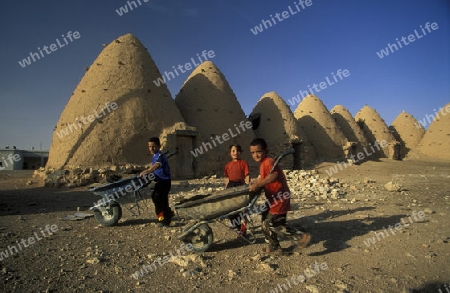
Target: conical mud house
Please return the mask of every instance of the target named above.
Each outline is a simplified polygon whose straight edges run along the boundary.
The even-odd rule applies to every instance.
[[[347,140],[341,130],[336,124],[329,111],[320,99],[313,95],[308,95],[303,99],[294,112],[294,116],[298,121],[301,131],[305,132],[308,139],[314,148],[316,159],[321,160],[330,160],[343,159],[345,156],[345,151],[348,147]]]
[[[108,166],[119,166],[129,164],[145,165],[149,163],[151,159],[148,149],[148,139],[153,136],[158,136],[162,139],[163,147],[169,150],[174,150],[178,144],[187,145],[192,144],[193,139],[188,137],[186,142],[182,136],[179,143],[176,139],[176,131],[181,131],[185,135],[195,135],[195,129],[191,128],[186,125],[165,84],[158,87],[152,81],[161,78],[160,72],[146,49],[138,39],[130,33],[118,38],[106,46],[89,68],[71,96],[54,130],[47,168],[61,169],[82,168],[98,168]],[[192,163],[191,156],[187,156],[187,160],[171,167],[177,175],[193,177]]]
[[[438,159],[446,160],[446,161],[450,160],[450,103],[442,108],[436,113],[433,122],[429,126],[422,139],[419,146],[419,151],[426,156]]]
[[[348,156],[356,155],[360,152],[364,152],[364,147],[368,146],[367,140],[363,132],[354,119],[351,114],[344,106],[340,105],[336,105],[330,112],[330,113],[336,124],[340,128],[344,134],[348,142],[348,148],[346,148],[347,153],[345,154]]]
[[[417,147],[425,132],[425,131],[416,119],[410,114],[403,111],[396,117],[392,124],[389,128],[394,137],[400,144],[400,153],[399,155],[401,159],[405,158],[409,153]]]
[[[236,143],[241,145],[244,151],[243,157],[250,165],[249,145],[254,136],[251,123],[247,119],[237,99],[225,77],[211,61],[206,61],[197,67],[190,75],[181,88],[175,99],[176,104],[186,122],[190,125],[196,127],[199,135],[196,140],[195,148],[192,152],[192,157],[195,157],[196,165],[196,169],[199,174],[223,174],[224,166],[230,159],[228,149],[229,145]]]
[[[295,169],[300,169],[307,165],[313,164],[314,158],[314,150],[307,140],[306,135],[299,129],[297,120],[284,100],[276,92],[268,92],[261,97],[254,108],[249,117],[252,122],[256,136],[265,139],[269,147],[271,155],[274,156],[292,147],[295,151],[294,156],[289,156],[284,159],[281,165]]]
[[[393,135],[384,121],[378,113],[372,108],[366,105],[355,115],[355,120],[363,131],[365,136],[369,143],[367,159],[373,159],[386,157],[387,158],[398,159],[400,151],[400,143],[396,141]],[[384,147],[378,147],[383,143]]]

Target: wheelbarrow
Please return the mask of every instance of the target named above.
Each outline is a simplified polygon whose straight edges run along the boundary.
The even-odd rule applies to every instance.
[[[173,206],[179,217],[185,217],[192,220],[185,228],[183,233],[176,238],[187,244],[192,245],[192,250],[196,252],[203,252],[209,249],[213,242],[213,232],[211,228],[208,224],[217,220],[221,220],[231,217],[229,216],[245,215],[247,211],[251,211],[262,192],[249,192],[249,186],[240,186],[227,189],[206,195],[198,195],[192,198],[183,201]],[[271,174],[282,158],[294,152],[294,149],[289,149],[276,157],[274,165],[270,171]]]
[[[90,210],[94,212],[94,218],[102,225],[108,227],[116,225],[122,216],[122,207],[129,211],[133,216],[138,217],[141,213],[139,202],[145,199],[142,192],[143,188],[153,189],[155,176],[152,172],[141,178],[139,175],[113,182],[102,186],[89,189],[94,194],[102,197]],[[119,201],[129,194],[133,194],[133,204],[129,207]],[[166,156],[169,158],[177,153],[176,151]],[[165,152],[162,154],[166,154],[169,152]]]

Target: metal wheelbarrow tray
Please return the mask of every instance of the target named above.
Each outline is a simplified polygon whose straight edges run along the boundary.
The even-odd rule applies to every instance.
[[[213,232],[211,228],[208,224],[216,220],[222,220],[231,216],[235,216],[245,212],[249,208],[254,205],[261,192],[249,192],[249,186],[239,186],[216,192],[212,194],[204,195],[198,195],[192,198],[182,201],[174,206],[176,211],[179,216],[188,218],[194,221],[186,226],[182,234],[178,236],[178,239],[191,246],[193,251],[198,252],[206,251],[213,244]]]
[[[212,194],[204,195],[198,195],[192,198],[183,201],[175,205],[175,209],[179,215],[188,217],[188,218],[200,221],[214,219],[237,210],[246,206],[250,203],[252,197],[249,193],[249,186],[239,186],[216,192]]]
[[[138,176],[135,176],[130,178],[124,179],[98,187],[92,188],[89,190],[94,194],[103,197],[89,210],[93,210],[95,219],[101,224],[108,227],[117,224],[122,215],[122,206],[136,216],[140,215],[139,201],[144,199],[140,191],[140,190],[153,182],[150,180],[146,180]],[[119,198],[123,197],[133,192],[134,198],[134,204],[129,208],[119,202]],[[136,207],[137,213],[132,212]]]

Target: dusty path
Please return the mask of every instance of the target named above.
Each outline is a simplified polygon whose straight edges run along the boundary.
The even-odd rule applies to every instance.
[[[211,224],[216,241],[210,251],[185,258],[177,257],[178,263],[158,263],[158,257],[175,255],[182,243],[176,239],[182,224],[175,222],[170,229],[158,229],[153,220],[152,204],[148,202],[149,208],[140,219],[134,219],[126,211],[118,226],[108,228],[102,227],[92,218],[80,221],[60,221],[61,217],[76,212],[78,206],[85,210],[97,198],[84,188],[70,189],[53,189],[38,187],[38,182],[27,185],[32,173],[26,171],[0,172],[0,253],[10,250],[14,253],[0,260],[0,292],[287,292],[414,292],[438,292],[439,287],[445,293],[444,284],[450,285],[450,215],[450,163],[413,161],[383,161],[348,167],[333,176],[353,187],[341,200],[317,200],[294,195],[293,202],[297,209],[288,216],[292,223],[306,226],[314,236],[310,246],[301,252],[283,256],[264,257],[257,253],[265,243],[260,236],[256,244],[248,245],[235,238],[235,234],[220,223]],[[407,190],[402,192],[389,192],[382,186],[393,179]],[[154,263],[154,270],[136,279],[131,275],[144,266]],[[323,177],[330,164],[323,164],[317,168]],[[175,183],[174,193],[184,190]],[[179,266],[182,259],[188,263],[186,267]],[[372,179],[375,183],[363,183],[365,179]],[[18,246],[24,238],[25,245]],[[198,181],[192,181],[192,188]],[[290,243],[282,242],[285,247]],[[210,180],[212,186],[216,180]]]

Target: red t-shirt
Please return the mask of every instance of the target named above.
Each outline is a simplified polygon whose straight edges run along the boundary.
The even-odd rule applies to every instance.
[[[290,209],[290,196],[291,194],[284,173],[281,168],[277,165],[273,173],[278,175],[275,181],[264,186],[265,195],[270,208],[269,211],[270,214],[286,214]],[[260,179],[264,179],[269,174],[270,170],[274,164],[274,159],[269,157],[265,157],[260,164]]]
[[[224,175],[231,181],[239,181],[244,182],[247,175],[249,175],[249,168],[247,163],[243,160],[239,160],[235,161],[231,161],[225,166],[225,170]]]

